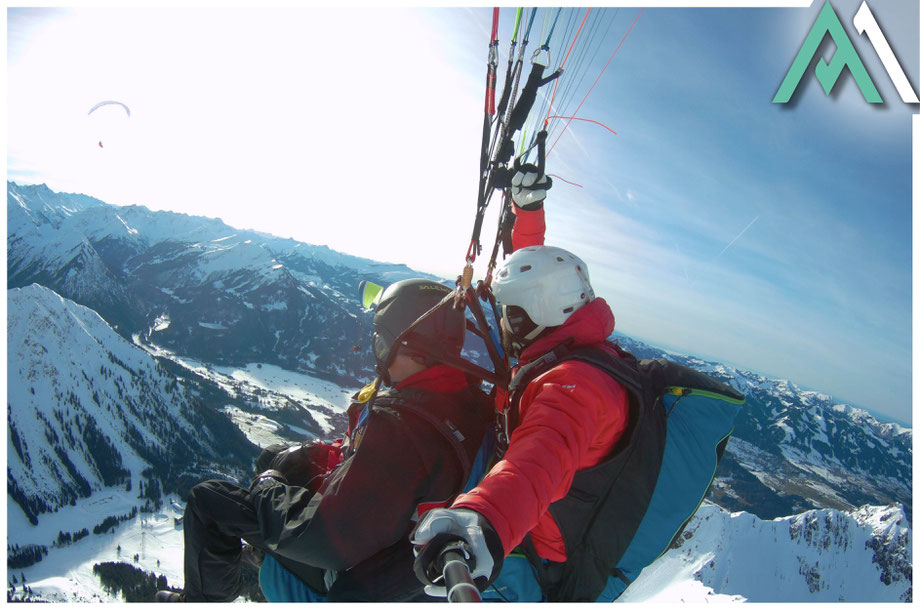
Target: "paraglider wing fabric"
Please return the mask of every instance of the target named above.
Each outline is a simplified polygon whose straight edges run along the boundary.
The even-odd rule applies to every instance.
[[[362,280],[359,285],[359,293],[364,309],[370,309],[379,303],[384,287],[366,280]]]
[[[129,107],[123,103],[118,101],[110,100],[102,101],[96,104],[89,110],[87,114],[90,115],[99,108],[106,105],[119,105],[124,109],[129,117],[131,113]]]

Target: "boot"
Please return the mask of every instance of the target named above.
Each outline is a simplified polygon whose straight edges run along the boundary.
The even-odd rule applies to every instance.
[[[176,592],[175,591],[161,590],[156,593],[155,600],[157,602],[186,602],[184,593]]]
[[[260,567],[265,555],[264,551],[262,549],[246,544],[244,544],[242,548],[240,558],[241,562],[249,564],[258,570]]]

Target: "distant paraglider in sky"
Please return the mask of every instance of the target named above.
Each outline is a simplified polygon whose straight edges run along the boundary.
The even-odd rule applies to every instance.
[[[125,111],[128,117],[131,114],[130,109],[127,105],[121,102],[109,100],[110,101],[102,101],[96,104],[89,110],[87,114],[90,115],[95,111],[100,108],[107,105],[118,105],[122,107]]]
[[[93,115],[98,109],[108,106],[122,107],[124,114],[121,113],[121,110],[116,110],[118,116],[113,117],[111,112],[103,111],[95,116],[100,119],[99,123],[102,128],[106,123],[110,123],[113,119],[119,122],[131,116],[131,111],[129,107],[122,102],[113,100],[106,100],[99,102],[90,108],[87,114],[89,116]],[[112,132],[110,127],[104,130],[108,133],[107,137],[103,138],[98,141],[99,148],[104,148],[103,144],[103,140],[107,140]],[[105,121],[100,115],[106,114]]]

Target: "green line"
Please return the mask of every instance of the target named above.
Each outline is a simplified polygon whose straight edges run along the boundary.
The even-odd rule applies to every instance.
[[[721,400],[732,404],[741,405],[745,404],[745,399],[743,398],[739,400],[723,394],[704,390],[675,386],[668,386],[663,390],[667,393],[674,394],[680,396],[692,395],[699,396]]]
[[[517,10],[516,18],[515,22],[514,31],[511,41],[513,42],[517,42],[517,39],[519,27],[523,10],[523,7],[519,7]]]
[[[547,27],[547,23],[549,11],[549,9],[545,9],[544,12],[544,18],[541,30],[541,39],[543,39],[545,35]]]

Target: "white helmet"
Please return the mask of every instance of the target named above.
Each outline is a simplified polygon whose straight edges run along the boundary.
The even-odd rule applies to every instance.
[[[595,295],[590,283],[587,266],[580,258],[561,248],[548,246],[533,246],[516,250],[501,266],[492,285],[492,291],[497,301],[504,306],[516,306],[522,308],[534,323],[542,327],[560,326],[576,311],[594,299]]]

